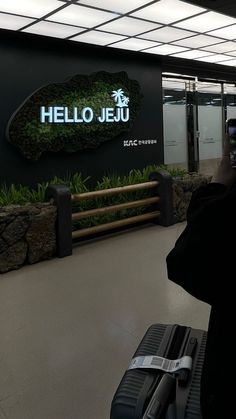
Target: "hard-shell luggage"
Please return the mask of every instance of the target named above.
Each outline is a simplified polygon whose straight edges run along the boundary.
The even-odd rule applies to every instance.
[[[200,390],[201,374],[204,360],[207,332],[185,326],[175,325],[154,324],[149,328],[135,353],[128,370],[126,371],[116,392],[112,401],[110,417],[112,419],[201,419],[200,398]]]

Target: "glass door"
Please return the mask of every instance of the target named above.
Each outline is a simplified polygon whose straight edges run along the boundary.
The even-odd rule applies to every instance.
[[[187,134],[187,125],[186,102],[186,85],[185,81],[163,78],[163,116],[164,138],[164,163],[176,167],[187,169],[188,163]]]
[[[224,113],[223,108],[223,95],[222,84],[203,82],[197,82],[198,120],[198,132],[199,162],[199,172],[208,175],[212,175],[214,172],[219,162],[222,155],[223,137],[223,129],[224,125],[223,120]]]
[[[164,137],[164,162],[169,165],[180,167],[186,169],[190,172],[199,172],[205,175],[213,175],[220,161],[222,154],[226,118],[236,118],[236,87],[232,85],[214,82],[200,81],[194,76],[180,76],[178,77],[163,76],[163,115]]]

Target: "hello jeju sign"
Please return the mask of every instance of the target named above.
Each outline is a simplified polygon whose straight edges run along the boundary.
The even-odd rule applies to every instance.
[[[40,107],[40,122],[43,123],[85,123],[89,123],[93,122],[95,117],[99,123],[109,122],[115,123],[120,122],[129,122],[129,110],[128,105],[129,101],[129,97],[125,96],[123,91],[120,87],[117,91],[113,91],[111,96],[114,98],[115,104],[115,108],[109,108],[105,107],[101,108],[100,115],[95,116],[95,111],[89,106],[82,108],[81,112],[76,106],[70,109],[66,106],[51,106],[47,107],[43,106]]]
[[[83,75],[78,75],[63,83],[51,84],[36,91],[18,108],[9,121],[6,132],[7,138],[10,143],[15,145],[26,158],[32,160],[37,160],[43,152],[56,152],[60,151],[75,152],[98,147],[101,143],[117,138],[122,134],[126,134],[130,131],[139,112],[142,97],[139,84],[136,80],[131,80],[125,72],[114,73],[98,72],[89,76]]]

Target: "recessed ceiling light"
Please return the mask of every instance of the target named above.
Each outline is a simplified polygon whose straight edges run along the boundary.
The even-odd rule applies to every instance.
[[[236,24],[234,25],[220,29],[212,31],[209,33],[210,35],[222,37],[222,38],[231,40],[236,39]]]
[[[18,30],[23,27],[35,21],[34,19],[26,18],[9,14],[1,13],[0,14],[0,28],[5,29],[14,30]]]
[[[138,8],[139,7],[144,5],[150,1],[151,0],[117,0],[80,0],[79,4],[82,4],[99,8],[108,10],[113,12],[122,13],[126,13]]]
[[[222,54],[213,54],[215,55],[211,55],[207,57],[202,57],[195,60],[200,61],[202,61],[212,63],[217,63],[222,61],[226,59],[226,56]]]
[[[205,11],[207,10],[197,6],[191,5],[182,1],[174,0],[160,0],[149,6],[144,7],[139,11],[133,13],[132,15],[140,18],[158,22],[160,23],[169,24]]]
[[[121,18],[116,20],[112,22],[105,24],[100,27],[101,30],[107,31],[124,35],[128,35],[133,36],[156,28],[161,25],[159,25],[144,21],[140,21],[139,19],[136,19],[128,17],[123,17]]]
[[[49,19],[52,21],[69,24],[79,26],[90,28],[103,23],[117,17],[117,15],[110,12],[106,12],[99,10],[97,10],[86,7],[75,5],[69,5],[69,6],[51,15]]]
[[[177,41],[175,41],[175,44],[178,45],[194,48],[198,48],[203,47],[221,42],[221,39],[205,35],[199,35],[189,38]]]
[[[66,38],[76,34],[81,31],[81,32],[85,30],[84,28],[75,27],[57,23],[46,21],[41,21],[23,30],[23,32],[33,33],[35,34],[47,36],[52,37],[62,38]]]
[[[230,51],[236,51],[236,42],[232,42],[228,41],[230,42],[223,42],[216,45],[208,46],[204,48],[204,50],[217,53],[226,53]]]
[[[139,51],[143,49],[151,47],[158,46],[159,44],[154,42],[142,40],[143,39],[134,38],[130,38],[126,40],[124,40],[115,44],[111,45],[111,47],[125,49],[130,50]]]
[[[163,45],[156,47],[148,49],[149,50],[145,50],[142,52],[148,53],[164,55],[167,55],[176,53],[181,52],[187,49],[185,48],[178,47],[171,45]]]
[[[202,57],[212,55],[208,52],[206,52],[198,50],[189,50],[191,51],[187,51],[175,54],[174,56],[176,57],[189,59],[193,59]]]
[[[193,32],[182,30],[175,28],[169,27],[166,27],[159,29],[140,35],[140,37],[160,42],[172,42],[179,39],[184,38],[195,35],[195,33]]]
[[[87,43],[98,45],[106,45],[110,43],[122,40],[125,37],[118,35],[105,33],[105,32],[96,31],[94,30],[95,31],[90,31],[80,35],[71,38],[72,41],[75,41]]]
[[[236,19],[226,16],[223,15],[219,13],[212,12],[208,12],[208,13],[201,14],[200,16],[196,16],[178,23],[174,25],[181,28],[193,30],[199,32],[204,32],[219,28],[236,23]]]
[[[60,7],[63,4],[57,0],[39,0],[35,1],[29,0],[0,0],[0,12],[4,12],[22,15],[24,16],[37,17],[39,18]]]

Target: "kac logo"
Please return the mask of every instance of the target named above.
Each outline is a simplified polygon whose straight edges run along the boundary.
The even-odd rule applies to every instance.
[[[127,146],[138,146],[138,140],[124,140],[124,147]]]
[[[50,107],[40,106],[40,122],[44,124],[45,123],[55,124],[62,123],[91,123],[95,118],[94,114],[94,110],[90,107],[84,107],[80,112],[77,106],[70,109],[70,108],[66,106],[48,106]],[[125,123],[129,121],[129,97],[125,96],[124,92],[121,88],[113,91],[111,97],[113,98],[116,106],[112,108],[106,107],[101,108],[100,115],[96,118],[99,123],[112,123],[123,122]]]

